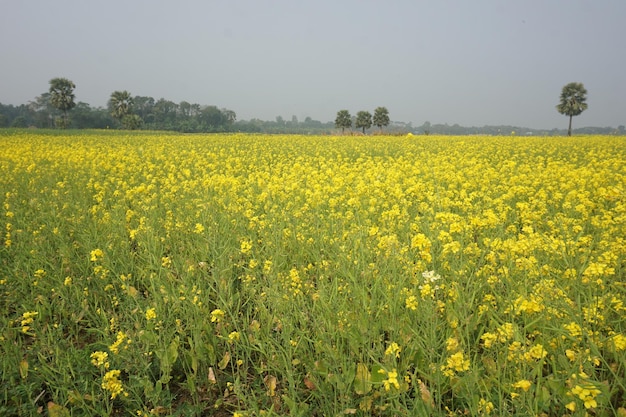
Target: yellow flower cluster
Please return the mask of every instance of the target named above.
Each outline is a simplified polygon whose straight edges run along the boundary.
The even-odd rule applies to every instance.
[[[93,262],[97,262],[103,259],[104,255],[104,252],[100,249],[95,249],[90,252],[90,260]]]
[[[153,307],[146,310],[145,315],[146,320],[150,321],[151,320],[155,319],[157,316],[156,312],[156,308]]]
[[[127,334],[122,331],[118,331],[116,337],[116,341],[112,344],[109,347],[109,349],[112,353],[117,354],[119,353],[120,347],[127,348],[131,343],[131,339],[128,338]]]
[[[120,394],[124,393],[124,389],[122,384],[119,378],[120,378],[121,370],[110,370],[105,373],[102,384],[101,383],[102,388],[110,392],[111,394],[111,399],[115,399]]]
[[[504,323],[495,330],[497,331],[493,333],[489,332],[485,332],[481,337],[482,342],[486,348],[490,348],[496,342],[504,343],[508,341],[513,338],[514,334],[514,327],[512,323]]]
[[[221,322],[225,315],[224,311],[220,309],[214,309],[210,314],[210,318],[211,322],[213,322],[217,323]]]
[[[400,357],[400,353],[402,349],[396,342],[392,342],[387,348],[385,351],[385,356],[394,356],[398,359]]]
[[[110,365],[108,361],[108,352],[97,351],[95,352],[94,352],[90,355],[92,364],[97,367],[103,367],[107,370],[110,366]]]
[[[396,369],[394,368],[393,370],[389,371],[381,370],[380,372],[386,374],[387,378],[382,381],[385,391],[389,391],[393,386],[396,389],[400,389],[400,385],[398,379],[398,374]]]
[[[35,311],[28,311],[23,313],[20,322],[22,329],[21,328],[22,333],[28,333],[31,328],[31,326],[30,326],[34,321],[34,319],[39,313]]]
[[[465,355],[461,349],[461,347],[457,338],[452,337],[446,340],[446,349],[450,354],[447,358],[445,364],[440,367],[441,370],[445,376],[452,377],[461,372],[468,371],[470,367],[470,360]]]
[[[571,379],[568,379],[568,383],[572,386],[566,395],[575,397],[582,402],[585,409],[594,408],[598,406],[597,399],[603,392],[595,385],[588,380],[589,376],[583,372],[580,373],[571,375]],[[576,402],[572,401],[565,406],[570,410],[575,411],[576,409]]]
[[[470,365],[470,361],[465,356],[463,352],[459,351],[449,356],[446,361],[446,364],[441,367],[441,369],[446,376],[451,377],[455,376],[455,372],[461,372],[469,370]]]
[[[626,350],[626,337],[622,334],[617,334],[613,336],[612,335],[611,340],[614,348],[616,352],[622,351]]]
[[[520,389],[524,391],[528,391],[532,385],[532,382],[524,379],[525,380],[520,380],[511,385],[514,387],[512,388],[519,389]]]
[[[108,352],[97,351],[90,354],[91,362],[94,366],[102,369],[104,373],[101,385],[102,388],[110,393],[111,399],[115,399],[118,395],[123,394],[127,395],[124,390],[122,383],[120,379],[121,371],[119,370],[109,370],[110,366]]]

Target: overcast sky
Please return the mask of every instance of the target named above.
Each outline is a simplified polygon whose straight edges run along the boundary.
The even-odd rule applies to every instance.
[[[25,104],[48,90],[50,78],[65,77],[76,83],[76,100],[103,107],[114,90],[127,90],[132,94],[234,109],[239,120],[308,117],[323,121],[333,121],[339,109],[372,111],[379,106],[387,106],[392,120],[420,125],[426,121],[470,126],[509,125],[537,128],[567,128],[567,119],[555,110],[563,84],[582,81],[588,91],[588,110],[574,119],[574,126],[617,126],[626,123],[626,0],[312,0],[106,0],[0,0],[0,104]]]

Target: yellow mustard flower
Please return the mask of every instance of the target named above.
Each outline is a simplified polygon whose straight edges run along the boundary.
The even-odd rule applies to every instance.
[[[383,380],[384,390],[389,391],[392,386],[399,390],[400,387],[399,382],[397,378],[398,376],[397,370],[395,368],[391,371],[387,372],[387,379]]]
[[[102,260],[104,256],[104,252],[100,249],[99,248],[92,250],[90,253],[90,259],[92,262],[96,262]]]
[[[90,356],[92,364],[97,367],[101,367],[101,366],[108,370],[109,366],[108,357],[108,352],[97,351],[93,352]]]
[[[224,311],[220,309],[214,309],[210,314],[211,318],[211,322],[215,322],[217,323],[221,322],[225,315]]]
[[[102,385],[101,383],[102,388],[111,393],[111,399],[115,399],[120,394],[125,393],[120,379],[121,370],[110,370],[104,375]]]
[[[513,388],[517,389],[521,389],[524,391],[528,391],[532,385],[532,382],[528,380],[524,379],[522,379],[512,384]]]
[[[400,357],[400,353],[402,349],[396,342],[392,342],[387,348],[385,352],[385,356],[394,356],[398,359]]]
[[[155,319],[157,317],[156,310],[155,308],[150,308],[146,310],[145,315],[146,320],[150,321],[151,320]]]

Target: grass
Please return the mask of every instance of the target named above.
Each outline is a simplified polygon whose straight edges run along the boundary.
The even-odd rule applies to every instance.
[[[334,137],[86,132],[63,134],[23,130],[0,135],[0,182],[3,230],[0,239],[0,415],[234,415],[239,416],[438,415],[624,415],[626,350],[625,290],[626,216],[626,145],[619,137],[529,138],[503,137]]]

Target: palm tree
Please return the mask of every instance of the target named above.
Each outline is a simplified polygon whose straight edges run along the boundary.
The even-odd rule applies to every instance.
[[[369,129],[372,125],[372,114],[367,111],[359,111],[357,114],[355,125],[356,128],[362,128],[362,131],[364,135],[365,133],[365,129]]]
[[[49,86],[50,104],[57,109],[63,111],[62,127],[67,128],[69,124],[67,112],[76,106],[74,100],[75,96],[73,91],[76,86],[73,82],[65,78],[55,78],[49,81],[50,87]]]
[[[560,102],[556,107],[558,112],[569,117],[569,121],[568,136],[571,136],[572,130],[572,117],[579,115],[588,108],[586,101],[586,97],[587,91],[582,83],[573,82],[564,86],[560,98]]]
[[[119,120],[121,122],[123,118],[127,115],[131,113],[133,102],[131,95],[128,91],[114,91],[111,95],[108,104],[108,108],[112,117]]]
[[[378,127],[379,127],[380,131],[381,133],[382,131],[382,127],[384,126],[388,126],[390,122],[389,114],[387,108],[385,107],[377,107],[375,110],[373,118],[373,124]]]
[[[352,126],[352,121],[351,116],[348,110],[340,110],[337,114],[335,122],[335,127],[337,128],[341,128],[342,130],[342,135],[344,132],[346,127],[347,128],[351,128]]]

